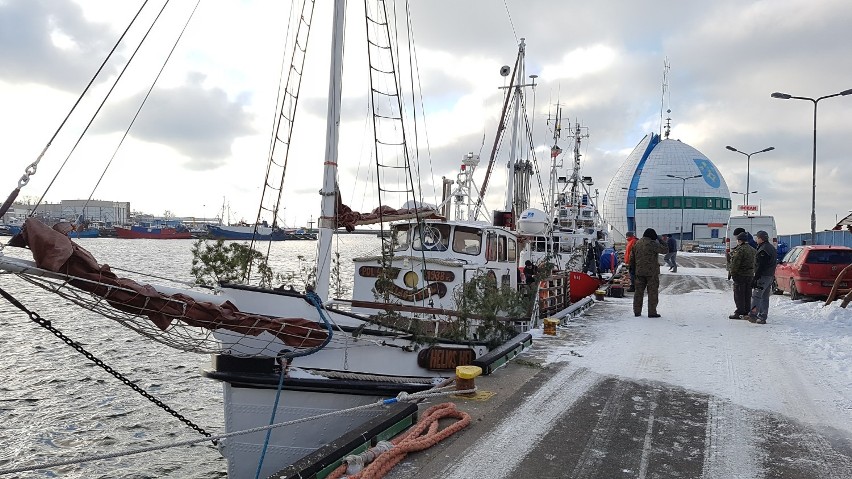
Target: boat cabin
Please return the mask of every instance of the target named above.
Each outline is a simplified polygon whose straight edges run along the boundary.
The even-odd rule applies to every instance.
[[[499,285],[507,285],[514,289],[518,284],[518,243],[516,233],[507,229],[482,223],[452,222],[436,220],[418,222],[405,222],[392,225],[390,239],[392,255],[385,259],[380,256],[354,258],[355,274],[353,292],[353,301],[392,303],[405,305],[457,310],[454,293],[463,283],[483,274],[491,275]],[[359,310],[355,308],[357,312],[372,313],[376,311]]]

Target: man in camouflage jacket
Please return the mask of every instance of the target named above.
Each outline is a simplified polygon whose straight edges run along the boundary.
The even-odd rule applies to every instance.
[[[659,276],[660,272],[659,255],[669,252],[666,244],[659,241],[656,231],[651,228],[647,228],[642,237],[633,247],[631,253],[629,267],[635,271],[635,291],[633,301],[634,316],[641,316],[643,304],[643,298],[646,288],[648,293],[648,318],[661,317],[657,312],[659,285]]]
[[[748,243],[749,235],[745,232],[740,232],[737,237],[737,246],[731,250],[728,266],[728,272],[734,283],[733,287],[734,299],[736,308],[734,313],[728,317],[731,319],[744,319],[744,316],[748,315],[751,305],[751,287],[754,274],[754,270],[756,250]]]

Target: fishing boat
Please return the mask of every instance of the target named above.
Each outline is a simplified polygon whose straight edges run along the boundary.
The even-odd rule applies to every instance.
[[[393,183],[387,171],[412,171],[400,90],[394,59],[396,45],[391,42],[389,12],[383,0],[366,1],[372,119],[376,165],[380,206],[368,213],[359,213],[344,205],[337,181],[338,143],[340,124],[345,0],[335,0],[325,152],[315,155],[323,163],[316,277],[305,291],[273,286],[248,265],[240,282],[219,282],[213,290],[169,286],[154,282],[142,284],[116,275],[77,244],[31,217],[13,245],[26,245],[33,254],[33,262],[0,255],[0,268],[148,337],[181,350],[209,353],[214,358],[204,376],[222,383],[226,433],[235,434],[218,442],[231,478],[269,476],[384,412],[391,398],[429,390],[453,377],[456,366],[476,365],[489,375],[533,343],[529,331],[543,312],[559,314],[570,307],[565,277],[543,276],[547,289],[545,298],[518,284],[520,234],[514,229],[517,213],[527,207],[526,195],[515,193],[528,187],[529,171],[515,153],[524,142],[518,134],[523,107],[525,43],[521,39],[514,68],[507,67],[500,73],[510,77],[488,171],[492,170],[508,114],[514,115],[506,203],[490,222],[477,220],[477,215],[450,220],[447,214],[449,201],[466,196],[460,191],[446,197],[442,206],[426,205],[409,180]],[[333,236],[338,229],[354,230],[358,225],[379,225],[382,248],[377,254],[356,258],[351,299],[332,297]],[[306,0],[296,28],[291,68],[287,69],[272,145],[288,152],[314,4]],[[277,217],[286,162],[273,152],[268,158],[263,198],[260,210]],[[409,200],[397,209],[381,204],[393,191]],[[485,185],[473,209],[476,214],[481,210]],[[253,228],[252,245],[258,239]],[[311,420],[303,424],[279,424]]]
[[[219,240],[244,240],[267,241],[282,241],[287,239],[286,232],[275,225],[269,226],[265,221],[260,224],[248,225],[243,224],[239,225],[207,225],[207,234],[210,239]]]
[[[193,239],[192,233],[186,227],[171,227],[159,225],[155,226],[134,225],[129,227],[115,226],[115,232],[118,238],[129,239]]]
[[[578,122],[570,128],[573,145],[569,174],[559,171],[559,157],[563,150],[557,145],[561,135],[561,114],[558,107],[554,122],[554,141],[551,149],[550,202],[544,211],[532,208],[524,211],[518,221],[518,228],[524,237],[525,246],[521,254],[521,259],[536,264],[553,264],[554,268],[569,277],[570,297],[572,302],[576,302],[595,293],[604,282],[604,275],[598,269],[601,251],[609,244],[609,236],[605,221],[597,207],[596,198],[588,188],[594,184],[591,177],[581,175],[581,142],[588,135]]]

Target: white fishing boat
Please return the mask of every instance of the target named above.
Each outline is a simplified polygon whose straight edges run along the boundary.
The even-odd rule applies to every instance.
[[[98,313],[149,338],[182,350],[213,354],[212,366],[204,375],[223,384],[226,434],[254,430],[219,441],[219,449],[228,462],[229,478],[268,476],[290,465],[352,429],[365,424],[386,411],[380,400],[427,390],[453,376],[456,366],[474,364],[488,375],[532,343],[527,331],[542,312],[560,314],[570,306],[567,287],[547,287],[544,296],[527,293],[518,283],[521,245],[513,220],[526,205],[518,191],[529,191],[529,173],[518,167],[513,145],[505,211],[495,212],[496,222],[476,221],[476,215],[451,220],[423,202],[406,172],[401,183],[378,184],[380,201],[392,191],[402,192],[411,207],[394,209],[382,205],[369,214],[358,214],[341,204],[337,170],[340,121],[345,1],[335,0],[325,152],[315,155],[324,164],[315,287],[305,292],[250,284],[250,268],[243,283],[218,283],[214,291],[139,283],[118,276],[71,240],[31,218],[12,245],[25,245],[33,252],[33,262],[0,255],[0,267],[71,302]],[[388,12],[383,0],[370,0],[366,5],[372,115],[378,178],[385,179],[383,168],[407,172],[411,169],[399,81],[393,69],[379,66],[395,65],[395,46],[390,40]],[[355,275],[351,299],[329,297],[334,230],[367,224],[392,225],[379,254],[355,259]],[[273,134],[275,147],[289,152],[309,30],[313,22],[313,2],[305,1],[295,30],[292,67],[288,70]],[[514,132],[518,131],[523,106],[525,46],[522,39],[511,76],[505,92],[504,116],[514,104]],[[266,171],[264,199],[273,201],[259,209],[277,216],[286,163],[272,151]],[[262,427],[312,418],[311,422],[272,428],[269,434]],[[543,278],[548,286],[566,280]],[[462,194],[448,195],[444,206]]]
[[[594,184],[591,177],[581,175],[581,146],[583,138],[589,136],[578,122],[570,128],[573,145],[569,171],[560,170],[562,149],[557,145],[561,135],[561,114],[558,108],[554,123],[554,143],[551,149],[550,200],[544,211],[532,208],[524,211],[518,221],[518,229],[523,235],[525,246],[520,255],[522,261],[531,261],[535,264],[552,264],[555,270],[569,277],[570,296],[573,303],[594,293],[603,284],[604,275],[598,269],[600,254],[610,243],[607,225],[597,206],[597,195],[589,189]]]

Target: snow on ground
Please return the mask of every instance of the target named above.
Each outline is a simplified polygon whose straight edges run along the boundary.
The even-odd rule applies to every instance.
[[[839,301],[825,307],[822,301],[793,301],[787,296],[771,296],[768,324],[762,325],[726,318],[735,308],[725,269],[717,267],[679,267],[676,274],[662,274],[659,311],[663,318],[647,318],[647,297],[642,317],[633,317],[631,294],[621,298],[608,298],[596,304],[585,314],[560,329],[560,338],[546,344],[550,338],[535,336],[545,363],[563,361],[603,374],[633,379],[658,381],[718,396],[740,406],[773,411],[807,423],[828,425],[847,431],[852,430],[852,308],[839,308]],[[693,289],[684,292],[682,285],[689,283]]]

